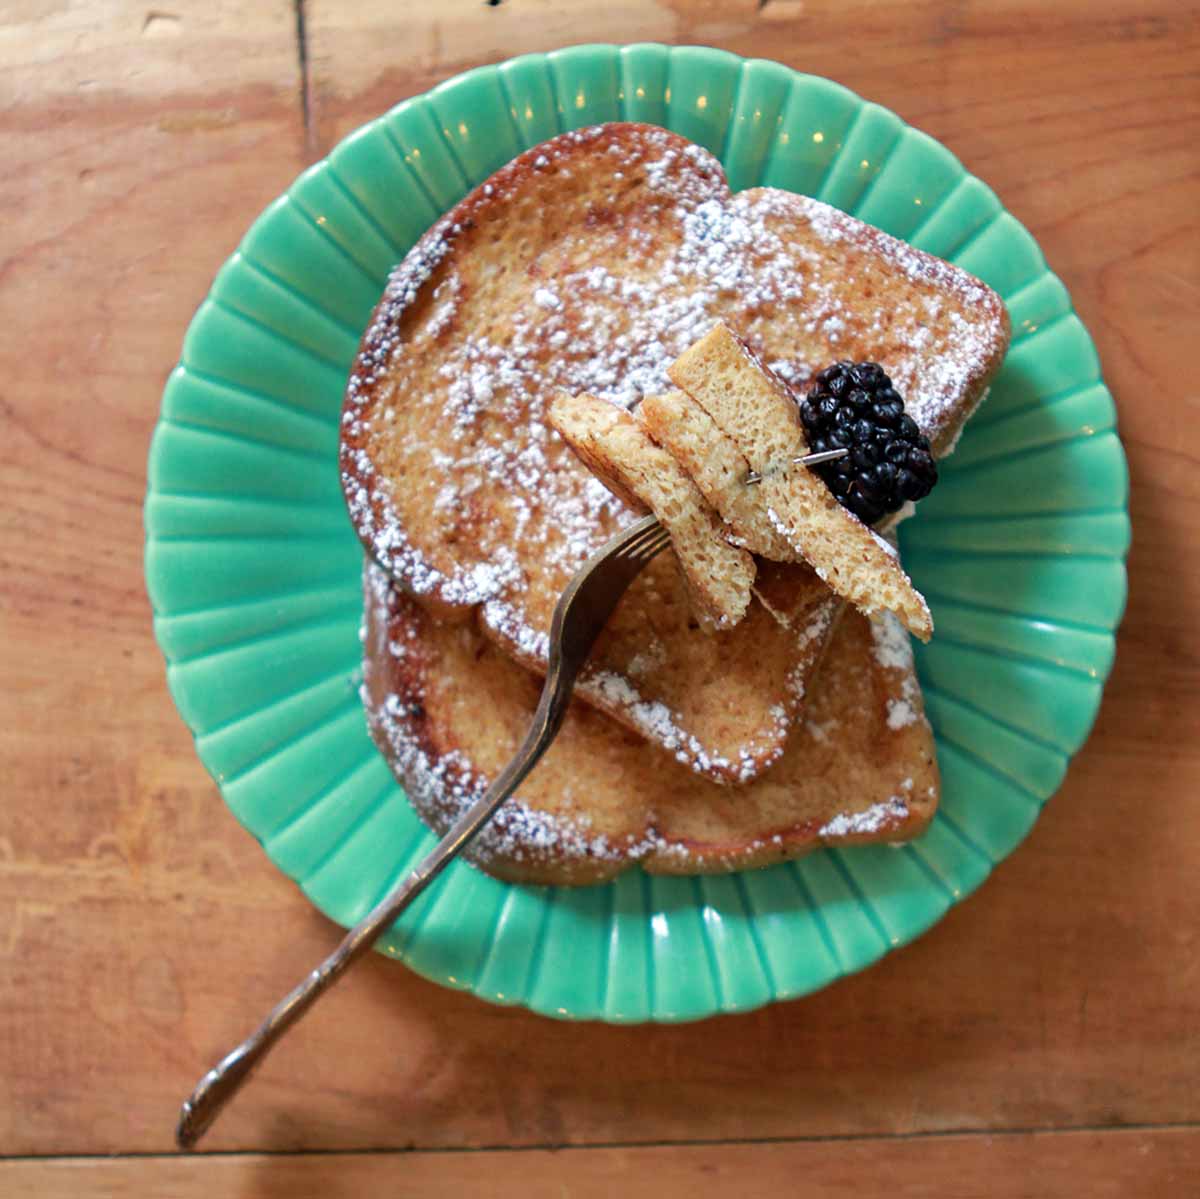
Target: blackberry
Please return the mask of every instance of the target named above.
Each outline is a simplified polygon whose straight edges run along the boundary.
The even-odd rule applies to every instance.
[[[911,501],[926,497],[939,478],[928,441],[911,417],[905,413],[903,400],[880,365],[871,362],[855,363],[844,361],[829,366],[817,375],[807,397],[801,402],[800,411],[811,452],[819,452],[839,448],[851,449],[850,455],[813,467],[843,505],[866,524],[872,524]]]

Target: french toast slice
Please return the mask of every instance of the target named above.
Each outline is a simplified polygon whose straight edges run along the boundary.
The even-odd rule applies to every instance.
[[[938,803],[940,780],[907,636],[889,614],[873,622],[848,608],[836,627],[805,712],[779,762],[763,776],[735,790],[702,778],[584,703],[573,702],[555,742],[519,789],[465,851],[486,872],[514,882],[575,885],[605,881],[638,863],[654,874],[714,873],[761,866],[796,857],[818,846],[912,839],[928,825]],[[442,620],[396,587],[381,569],[369,563],[366,573],[364,701],[371,733],[422,819],[440,834],[484,791],[523,739],[540,691],[537,678],[514,663],[472,625]]]
[[[652,510],[669,534],[697,617],[708,632],[736,625],[746,613],[755,577],[755,563],[750,554],[726,541],[724,524],[674,457],[654,442],[628,413],[590,395],[571,396],[564,393],[555,399],[548,413],[549,424],[565,439],[586,466],[632,507]]]
[[[705,410],[722,433],[733,441],[761,480],[755,487],[757,504],[746,510],[744,505],[731,506],[728,487],[715,495],[727,503],[722,515],[748,545],[771,532],[784,538],[833,590],[869,616],[881,610],[893,611],[911,633],[928,642],[933,630],[929,608],[904,571],[894,548],[841,504],[818,475],[793,460],[809,452],[795,400],[722,323],[684,352],[667,370],[673,382]]]
[[[722,318],[789,383],[801,382],[837,357],[879,360],[906,395],[909,411],[940,453],[950,446],[1004,356],[1009,323],[999,298],[973,278],[808,198],[764,188],[732,196],[718,162],[707,152],[662,128],[616,123],[566,133],[520,156],[465,198],[426,234],[397,268],[369,324],[349,379],[342,418],[340,464],[351,520],[367,547],[421,603],[460,619],[476,614],[487,636],[530,670],[545,670],[546,639],[556,598],[577,568],[634,515],[583,468],[545,422],[546,407],[558,391],[585,392],[627,408],[641,395],[668,389],[667,364]],[[631,587],[596,649],[580,694],[713,777],[750,778],[772,762],[801,710],[793,698],[820,656],[781,651],[756,604],[737,628],[711,638],[693,626],[674,564],[659,560]],[[788,620],[809,628],[811,574],[797,570]],[[776,609],[788,596],[777,571]]]

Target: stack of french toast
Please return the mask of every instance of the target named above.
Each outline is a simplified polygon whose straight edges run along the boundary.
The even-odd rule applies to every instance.
[[[719,163],[703,149],[658,127],[611,123],[562,135],[519,156],[464,199],[426,234],[397,268],[369,325],[349,380],[342,420],[341,472],[352,521],[366,546],[364,698],[370,730],[420,815],[440,833],[488,786],[524,737],[540,688],[554,603],[575,572],[618,530],[653,510],[673,542],[631,585],[594,649],[556,743],[468,851],[483,870],[513,881],[574,884],[605,880],[638,863],[651,872],[698,873],[754,867],[791,858],[821,844],[906,840],[920,833],[936,810],[940,779],[907,634],[930,637],[930,611],[904,572],[886,530],[927,489],[1005,356],[1010,330],[1002,301],[979,281],[815,200],[770,188],[731,194]],[[839,454],[813,469],[794,461],[813,449]]]

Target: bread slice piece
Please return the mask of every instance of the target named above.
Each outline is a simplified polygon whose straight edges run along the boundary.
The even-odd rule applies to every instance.
[[[656,444],[627,412],[585,393],[574,397],[563,392],[550,406],[548,421],[580,457],[586,466],[631,506],[649,508],[668,531],[699,620],[708,630],[731,628],[743,618],[750,601],[756,568],[751,554],[728,543],[723,522],[673,456]]]
[[[732,510],[721,512],[747,542],[766,535],[768,529],[789,542],[831,588],[868,615],[884,610],[895,612],[908,630],[927,642],[933,631],[928,607],[903,570],[893,547],[841,505],[817,475],[792,461],[808,451],[795,402],[785,388],[722,323],[684,352],[668,369],[673,382],[695,400],[742,452],[751,469],[759,474],[757,519],[739,525]]]
[[[841,603],[805,562],[801,554],[763,518],[757,487],[746,483],[751,466],[732,439],[723,433],[706,411],[683,391],[676,390],[643,398],[636,410],[638,420],[655,441],[667,449],[726,523],[727,537],[765,559],[759,563],[755,597],[786,624],[791,618],[778,608],[779,599],[790,591],[779,584],[785,579],[794,587],[826,594],[829,605]]]
[[[636,409],[638,419],[654,441],[665,448],[684,470],[710,505],[718,511],[734,532],[738,541],[754,553],[779,562],[802,560],[794,545],[764,518],[758,490],[746,481],[751,471],[749,463],[735,441],[724,433],[706,410],[683,391],[674,391],[645,397]]]
[[[687,769],[584,703],[573,702],[557,739],[529,777],[466,851],[476,864],[497,877],[526,883],[581,884],[608,880],[638,862],[654,874],[715,873],[777,863],[821,846],[910,839],[926,828],[936,809],[940,786],[931,732],[924,716],[907,637],[890,615],[871,622],[849,608],[839,621],[806,709],[779,763],[743,788],[720,787]],[[538,698],[539,682],[486,640],[473,625],[442,621],[397,589],[380,569],[369,565],[366,580],[364,699],[370,731],[420,816],[441,834],[495,778],[524,736]]]

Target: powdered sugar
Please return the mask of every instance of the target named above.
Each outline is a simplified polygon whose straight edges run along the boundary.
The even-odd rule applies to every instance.
[[[634,680],[658,670],[667,665],[667,654],[662,642],[652,630],[649,630],[644,648],[628,661],[626,668],[629,676]]]
[[[789,545],[795,545],[795,531],[780,515],[773,507],[768,506],[766,510],[769,522],[776,533],[787,541]],[[819,567],[815,567],[820,577],[825,578]]]
[[[910,671],[913,661],[911,643],[908,635],[901,624],[893,615],[884,613],[871,622],[875,656],[880,665],[887,669]]]
[[[678,715],[662,702],[644,700],[627,678],[609,671],[589,671],[578,684],[581,689],[593,693],[603,706],[621,709],[645,736],[673,754],[679,762],[705,774],[720,773],[735,782],[749,781],[783,754],[782,737],[768,754],[750,752],[749,748],[743,749],[736,761],[712,753],[694,736],[681,726]],[[776,724],[785,727],[789,715],[781,705],[771,709]]]
[[[905,699],[890,699],[888,703],[887,725],[889,729],[895,731],[915,722],[917,718],[917,713],[911,702]]]
[[[823,838],[839,838],[877,834],[890,826],[902,824],[909,817],[909,809],[902,799],[893,797],[884,802],[875,804],[861,812],[840,814],[822,826],[818,834]]]
[[[817,742],[824,744],[829,741],[831,729],[835,727],[835,722],[831,721],[821,722],[814,721],[810,719],[806,721],[805,727],[809,735]]]
[[[869,526],[866,526],[875,544],[879,548],[890,558],[897,561],[899,556],[896,547],[878,532]]]
[[[896,731],[924,719],[919,686],[913,668],[913,659],[910,639],[899,621],[888,612],[874,618],[871,623],[875,657],[882,667],[904,674],[901,695],[888,698],[886,722],[889,730]]]

